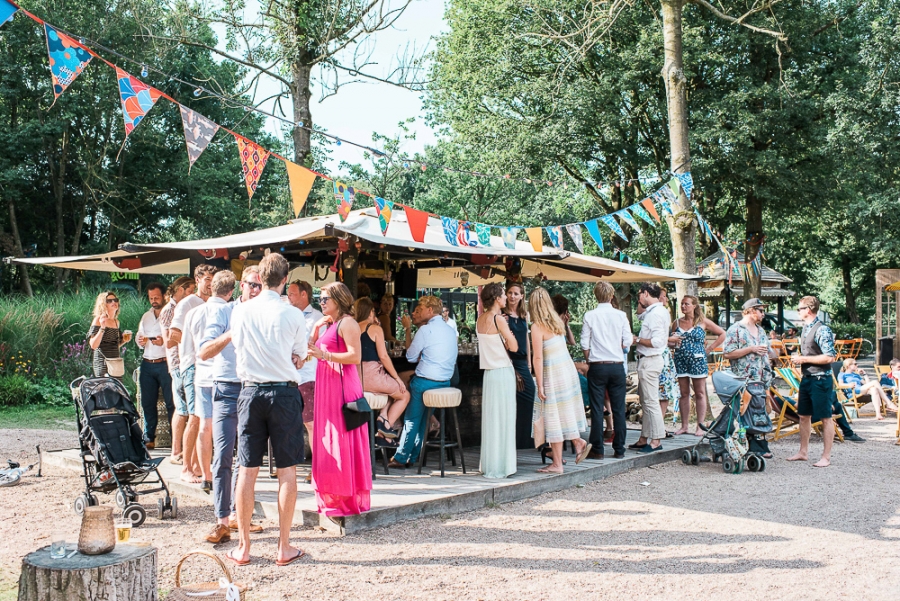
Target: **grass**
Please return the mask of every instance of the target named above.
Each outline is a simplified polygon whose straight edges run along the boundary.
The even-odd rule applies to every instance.
[[[6,407],[0,408],[0,429],[37,429],[76,430],[75,410],[73,406],[30,405],[28,406]]]

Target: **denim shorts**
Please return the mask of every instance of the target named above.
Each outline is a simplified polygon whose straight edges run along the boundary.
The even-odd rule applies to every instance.
[[[178,368],[171,370],[173,400],[176,414],[183,416],[188,416],[192,413],[189,410],[185,397],[185,393],[182,374]]]
[[[195,415],[199,418],[204,419],[213,418],[213,387],[200,386],[196,386]]]
[[[183,370],[181,373],[184,392],[184,396],[187,409],[187,415],[195,415],[196,388],[194,383],[195,371],[195,366],[191,365]]]

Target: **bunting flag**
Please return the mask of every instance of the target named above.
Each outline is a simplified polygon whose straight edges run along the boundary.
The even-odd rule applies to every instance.
[[[163,93],[141,82],[118,67],[116,69],[126,133],[126,138],[139,124],[147,113],[151,110]],[[269,151],[263,151],[267,157]]]
[[[480,223],[476,223],[474,224],[477,239],[479,245],[487,247],[491,245],[491,229],[489,225]]]
[[[604,247],[602,239],[599,228],[598,220],[595,219],[584,223],[584,225],[592,238],[598,246],[600,251],[602,252],[604,251]]]
[[[459,221],[449,217],[442,216],[441,218],[443,231],[446,241],[454,246],[459,246],[457,238],[459,227]]]
[[[504,244],[507,249],[516,249],[516,241],[519,228],[511,227],[500,227],[499,229],[502,240]]]
[[[335,200],[337,204],[337,210],[341,222],[344,222],[347,218],[355,200],[355,189],[341,182],[335,180],[333,184]]]
[[[693,182],[692,177],[690,172],[680,174],[675,174],[675,176],[678,180],[680,182],[681,186],[684,191],[687,198],[690,199],[693,186]]]
[[[679,181],[676,177],[672,177],[667,183],[665,187],[664,185],[660,190],[665,195],[672,200],[676,200],[680,192],[680,186]]]
[[[17,9],[14,5],[6,0],[0,0],[0,26],[11,20]]]
[[[640,235],[642,231],[636,222],[627,209],[622,209],[614,214],[621,218]]]
[[[238,145],[245,183],[249,198],[251,199],[257,188],[258,183],[267,162],[270,153],[265,149],[255,143],[238,136],[234,136]]]
[[[558,252],[564,250],[562,235],[562,226],[551,226],[546,228],[547,234],[550,239],[551,243]]]
[[[642,206],[651,217],[658,223],[660,222],[660,218],[657,212],[654,204],[653,199],[648,197],[641,201],[640,206]],[[637,204],[633,208],[638,206]],[[653,225],[652,221],[650,225]]]
[[[378,217],[382,233],[385,236],[391,220],[394,205],[393,201],[387,200],[377,196],[373,199]]]
[[[472,223],[468,221],[459,221],[457,227],[457,241],[460,246],[469,247],[478,247],[478,241],[474,231],[474,227]]]
[[[615,233],[626,241],[628,241],[628,239],[624,232],[616,221],[612,215],[604,215],[599,218]]]
[[[213,138],[219,129],[219,125],[209,119],[182,105],[179,105],[183,126],[189,160],[189,174],[191,168]]]
[[[424,243],[428,223],[429,213],[408,207],[404,207],[404,212],[406,216],[411,236],[413,240],[419,243]]]
[[[580,224],[566,224],[566,229],[577,248],[579,252],[583,254],[584,251],[583,246],[583,242],[581,228]]]
[[[530,242],[535,252],[543,252],[542,228],[538,227],[533,227],[531,228],[524,228]]]
[[[284,161],[288,175],[292,200],[293,210],[295,217],[299,217],[301,211],[306,202],[311,189],[315,182],[316,177],[315,173],[301,166],[286,160]]]
[[[652,219],[645,209],[639,204],[635,204],[628,208],[632,213],[650,225],[655,227],[656,223]]]
[[[89,51],[73,39],[45,23],[44,27],[45,31],[54,97],[54,103],[65,90],[82,72],[93,57]],[[4,0],[0,0],[0,26],[15,12],[15,8]],[[13,13],[9,13],[4,19],[4,14],[8,9],[3,5],[8,5],[13,8]]]

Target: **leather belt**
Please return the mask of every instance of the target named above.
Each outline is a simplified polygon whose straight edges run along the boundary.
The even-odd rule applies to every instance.
[[[591,365],[597,364],[602,365],[614,364],[615,365],[621,365],[624,363],[621,361],[596,361],[590,362],[589,360],[588,364]]]
[[[162,358],[155,359],[151,359],[143,358],[143,361],[148,363],[152,363],[154,364],[159,363],[166,362],[166,357],[162,357]]]
[[[295,382],[265,382],[261,383],[245,381],[241,383],[244,388],[266,388],[289,387],[293,387],[295,388],[299,385]]]

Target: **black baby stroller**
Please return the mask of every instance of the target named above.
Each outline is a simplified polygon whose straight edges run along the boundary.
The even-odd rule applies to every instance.
[[[165,496],[157,501],[158,517],[163,518],[167,510],[173,518],[177,517],[177,500],[170,493],[157,468],[164,458],[152,459],[144,445],[138,413],[125,388],[119,380],[109,377],[87,379],[81,376],[70,384],[78,420],[80,451],[86,490],[74,500],[74,509],[80,516],[86,507],[98,505],[99,501],[94,492],[110,493],[115,490],[116,503],[136,527],[146,520],[146,511],[137,501],[138,494],[164,492]],[[138,485],[158,486],[138,491]]]
[[[686,449],[682,455],[682,461],[689,465],[697,465],[702,461],[722,462],[725,473],[740,474],[745,467],[752,472],[763,472],[766,467],[766,459],[762,456],[766,451],[765,435],[774,429],[767,410],[765,386],[759,382],[749,382],[726,371],[717,371],[712,374],[713,387],[725,407],[719,415],[706,430],[706,434],[690,449]],[[701,454],[701,445],[710,447],[711,459]]]

